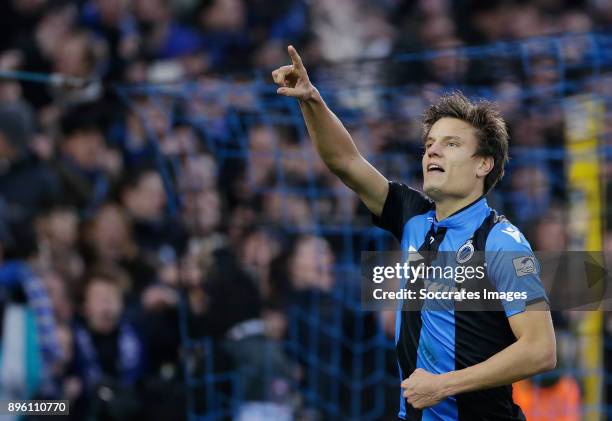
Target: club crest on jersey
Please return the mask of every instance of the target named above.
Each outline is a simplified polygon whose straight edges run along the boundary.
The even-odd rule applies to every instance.
[[[470,239],[459,248],[456,255],[456,259],[457,263],[461,264],[466,262],[470,260],[474,254],[475,249],[471,239]]]

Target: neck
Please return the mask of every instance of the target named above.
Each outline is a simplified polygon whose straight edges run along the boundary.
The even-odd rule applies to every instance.
[[[480,198],[483,194],[476,192],[474,192],[467,196],[459,199],[455,198],[450,198],[442,200],[435,201],[436,209],[436,217],[437,221],[441,221],[446,218]]]

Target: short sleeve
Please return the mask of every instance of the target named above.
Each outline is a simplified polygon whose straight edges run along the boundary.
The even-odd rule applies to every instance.
[[[509,222],[503,222],[494,226],[487,240],[485,253],[489,278],[496,290],[506,298],[501,300],[507,317],[523,312],[528,305],[543,301],[548,301],[539,276],[540,265],[528,242],[520,231]]]
[[[390,232],[401,242],[404,226],[408,220],[414,216],[424,213],[434,208],[433,202],[420,192],[401,183],[389,181],[389,190],[383,208],[382,214],[378,217],[372,213],[372,220],[375,225]]]

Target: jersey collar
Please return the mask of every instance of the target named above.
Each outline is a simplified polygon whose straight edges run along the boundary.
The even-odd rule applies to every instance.
[[[449,228],[466,225],[473,221],[480,221],[480,217],[484,212],[489,210],[488,204],[485,196],[483,195],[474,201],[460,209],[441,221],[437,221],[435,215],[435,209],[432,213],[432,216],[429,218],[436,228],[439,227],[445,227]]]

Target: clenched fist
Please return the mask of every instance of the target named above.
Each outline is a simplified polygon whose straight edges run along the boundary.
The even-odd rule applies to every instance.
[[[406,398],[408,403],[417,409],[423,409],[435,405],[446,397],[444,394],[440,376],[435,374],[430,373],[418,367],[408,378],[402,381],[401,386],[403,390],[403,397]]]

